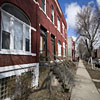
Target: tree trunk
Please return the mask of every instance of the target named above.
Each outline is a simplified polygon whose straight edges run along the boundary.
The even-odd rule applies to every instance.
[[[93,61],[93,50],[91,50],[89,62],[88,60],[88,65],[90,60],[90,63],[92,67],[92,70],[94,68]]]

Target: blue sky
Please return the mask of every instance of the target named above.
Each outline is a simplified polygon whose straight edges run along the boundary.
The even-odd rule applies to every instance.
[[[80,10],[82,6],[85,5],[86,5],[90,2],[94,3],[96,6],[97,4],[100,5],[100,0],[58,0],[59,3],[64,15],[66,20],[67,20],[68,28],[67,32],[68,36],[76,36],[74,29],[75,24],[74,26],[75,19],[75,15],[77,12],[78,10],[79,12],[79,8]],[[72,18],[69,17],[72,16]]]

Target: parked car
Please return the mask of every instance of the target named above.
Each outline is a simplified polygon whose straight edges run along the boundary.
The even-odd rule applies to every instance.
[[[93,60],[93,63],[96,65],[94,66],[100,68],[100,58],[97,58]]]

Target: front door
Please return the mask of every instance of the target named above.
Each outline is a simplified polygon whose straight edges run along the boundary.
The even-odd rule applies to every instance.
[[[55,38],[52,34],[51,36],[51,55],[52,59],[55,59]]]
[[[41,30],[40,39],[40,61],[46,61],[47,57],[46,59],[47,55],[47,41],[46,30],[45,32],[42,28]]]

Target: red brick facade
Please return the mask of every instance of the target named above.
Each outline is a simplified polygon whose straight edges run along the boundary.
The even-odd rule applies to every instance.
[[[23,55],[4,54],[0,54],[0,64],[1,68],[3,66],[15,65],[22,64],[34,63],[38,63],[39,61],[39,56],[40,40],[40,26],[43,26],[47,31],[47,48],[48,48],[50,52],[51,50],[51,32],[55,37],[55,51],[56,55],[58,52],[58,48],[57,43],[58,45],[58,40],[62,41],[61,42],[61,55],[63,55],[63,42],[65,42],[65,46],[67,47],[67,40],[66,32],[67,28],[66,22],[63,14],[61,10],[61,13],[58,8],[59,4],[58,5],[57,7],[57,3],[56,5],[55,0],[46,0],[46,15],[41,9],[41,0],[0,0],[0,6],[1,8],[4,3],[10,3],[16,6],[20,9],[27,15],[31,22],[31,26],[37,30],[35,31],[31,30],[31,51],[32,53],[36,53],[36,56],[29,55],[25,55],[21,54]],[[51,5],[53,5],[54,9],[54,25],[51,21]],[[57,26],[57,16],[59,16],[60,20],[61,30],[61,34],[59,31],[58,33]],[[63,38],[62,31],[62,22],[64,23],[65,27],[65,33]],[[66,47],[66,49],[67,52],[67,49]],[[1,19],[0,21],[1,23]],[[66,53],[68,52],[65,53],[68,54]]]
[[[43,0],[0,0],[0,88],[0,100],[11,100],[8,97],[8,91],[7,82],[9,82],[13,75],[14,77],[26,74],[24,75],[26,75],[28,71],[31,73],[32,81],[32,86],[38,86],[39,76],[39,60],[49,60],[42,56],[49,56],[56,60],[57,58],[61,59],[67,56],[67,32],[66,34],[67,26],[66,21],[57,0],[45,0],[45,4]],[[45,10],[47,11],[43,12],[44,8],[43,4],[46,5]],[[53,6],[53,16],[51,15],[52,7],[50,6]]]

